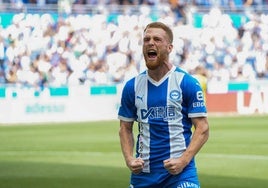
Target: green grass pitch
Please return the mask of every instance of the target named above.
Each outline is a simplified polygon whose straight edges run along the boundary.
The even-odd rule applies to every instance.
[[[129,179],[129,171],[126,167],[120,149],[118,131],[119,126],[118,121],[103,121],[99,122],[69,123],[62,123],[30,125],[24,125],[0,126],[0,188],[105,188],[109,187],[114,188],[127,188]],[[210,136],[209,140],[205,146],[196,157],[197,164],[202,188],[260,188],[267,187],[268,183],[268,116],[237,116],[235,117],[209,117],[210,125]]]

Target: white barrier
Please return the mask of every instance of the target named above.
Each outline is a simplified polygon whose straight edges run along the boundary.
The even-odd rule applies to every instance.
[[[43,91],[39,96],[34,96],[32,90],[8,88],[6,90],[6,96],[0,99],[0,124],[28,123],[43,122],[70,122],[87,121],[106,120],[117,119],[117,113],[120,102],[120,87],[116,86],[118,92],[110,94],[101,93],[97,94],[90,94],[90,90],[88,87],[80,86],[82,87],[68,88],[69,92],[67,96],[51,96],[47,91]]]

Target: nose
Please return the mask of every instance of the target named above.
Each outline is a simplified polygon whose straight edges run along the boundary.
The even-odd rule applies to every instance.
[[[150,46],[154,45],[154,41],[155,40],[151,39],[148,41],[148,43]]]

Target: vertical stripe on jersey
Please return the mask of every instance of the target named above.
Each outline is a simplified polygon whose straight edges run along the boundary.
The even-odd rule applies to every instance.
[[[169,120],[169,124],[170,142],[170,157],[172,158],[176,158],[182,155],[183,150],[186,149],[186,145],[184,136],[183,135],[184,128],[183,127],[182,121],[183,117],[181,112],[182,110],[182,91],[180,85],[183,78],[183,74],[175,71],[171,74],[169,78],[168,88],[167,93],[169,100],[167,100],[167,106],[175,106],[176,108],[175,115],[176,113],[175,118]]]
[[[137,121],[139,122],[139,135],[137,144],[137,148],[136,148],[138,156],[136,157],[141,157],[144,161],[145,162],[143,170],[143,172],[150,172],[149,160],[150,146],[150,127],[148,123],[148,117],[144,119],[142,113],[141,114],[142,109],[147,109],[147,87],[148,83],[147,78],[147,74],[143,74],[136,78],[135,83],[135,104],[137,107],[137,113],[138,117]]]

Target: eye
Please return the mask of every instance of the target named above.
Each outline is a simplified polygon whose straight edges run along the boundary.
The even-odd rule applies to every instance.
[[[160,38],[156,38],[153,40],[157,41],[161,41],[161,39]]]
[[[151,39],[149,38],[144,38],[143,41],[145,42],[147,42]]]

